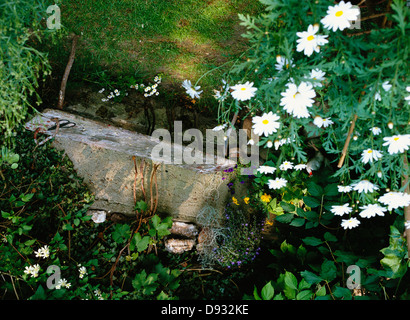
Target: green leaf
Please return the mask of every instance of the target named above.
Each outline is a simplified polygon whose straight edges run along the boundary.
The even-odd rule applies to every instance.
[[[315,237],[307,237],[301,240],[307,245],[313,246],[317,246],[323,243],[323,241]]]
[[[316,296],[321,297],[325,296],[326,294],[326,287],[324,286],[320,286],[320,287],[316,292]]]
[[[287,203],[283,201],[281,201],[280,204],[284,211],[289,212],[295,212],[296,209],[294,205]]]
[[[346,300],[351,300],[352,298],[352,293],[349,289],[341,287],[338,286],[333,292],[333,295],[338,298],[342,298]]]
[[[320,201],[315,198],[309,196],[305,196],[304,198],[303,196],[303,201],[306,205],[307,206],[311,208],[315,208],[319,206],[320,206]]]
[[[319,197],[322,196],[323,192],[323,188],[312,181],[313,182],[308,183],[307,187],[310,194],[315,197]]]
[[[258,295],[258,291],[256,286],[254,286],[253,295],[255,300],[262,300],[260,296]]]
[[[337,189],[338,184],[330,184],[326,186],[324,190],[324,195],[327,196],[338,196],[339,194],[338,187]]]
[[[31,194],[21,195],[20,196],[21,200],[25,202],[29,202],[32,198],[34,195],[34,193],[29,193]]]
[[[305,221],[305,219],[303,218],[295,218],[295,220],[294,218],[290,224],[291,226],[300,227],[304,225]]]
[[[335,279],[337,275],[337,269],[334,262],[329,260],[327,260],[322,263],[321,268],[320,276],[329,282]]]
[[[302,277],[309,283],[312,284],[316,284],[322,281],[323,279],[317,275],[309,271],[306,270],[301,272]]]
[[[112,237],[115,242],[121,244],[123,243],[129,238],[130,234],[130,226],[127,224],[116,224],[115,227],[114,231],[112,233]]]
[[[292,289],[297,290],[297,280],[295,276],[290,272],[286,271],[284,279],[285,285],[286,286]]]
[[[330,233],[331,232],[326,232],[324,235],[324,239],[327,241],[336,242],[338,241],[337,237]]]
[[[274,289],[270,281],[262,288],[261,292],[261,296],[263,300],[271,300],[273,298],[274,294]]]
[[[294,215],[293,213],[286,213],[275,217],[275,221],[277,221],[283,223],[288,223],[293,219]]]
[[[133,247],[129,249],[132,249],[136,248],[138,252],[141,252],[147,249],[149,242],[150,238],[151,237],[147,236],[142,237],[139,232],[135,234],[132,240]]]
[[[300,292],[299,292],[296,297],[296,300],[310,300],[312,298],[313,294],[310,290],[304,290]]]

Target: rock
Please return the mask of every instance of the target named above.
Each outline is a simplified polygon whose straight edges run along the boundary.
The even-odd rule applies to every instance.
[[[194,224],[177,221],[174,221],[171,230],[170,229],[171,234],[181,236],[188,238],[195,238],[198,234],[198,230],[196,226]]]
[[[192,250],[192,249],[195,244],[195,240],[191,239],[180,239],[170,238],[165,240],[165,249],[170,252],[176,254],[181,254],[184,252]]]
[[[223,178],[223,170],[233,167],[236,163],[227,159],[215,157],[214,164],[188,164],[184,162],[177,164],[172,161],[168,163],[160,162],[151,156],[153,148],[158,146],[160,140],[152,137],[62,111],[47,109],[40,115],[36,115],[25,127],[32,131],[41,124],[46,127],[54,124],[50,119],[55,118],[68,120],[77,124],[72,127],[61,127],[53,140],[52,145],[59,150],[63,150],[72,162],[77,173],[89,187],[95,196],[95,200],[90,209],[114,212],[130,216],[135,216],[134,203],[134,194],[137,201],[144,200],[143,185],[149,209],[151,202],[151,195],[157,206],[156,211],[171,216],[175,220],[196,223],[196,214],[206,205],[212,205],[218,213],[222,215],[227,201],[231,198],[230,192]],[[171,143],[173,160],[177,151],[184,152],[190,148]],[[49,136],[55,134],[55,130],[42,130],[42,134]],[[137,174],[135,173],[134,158],[137,165]],[[155,176],[153,168],[158,165]]]

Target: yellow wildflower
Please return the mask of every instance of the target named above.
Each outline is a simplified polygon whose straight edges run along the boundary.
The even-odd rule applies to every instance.
[[[242,200],[244,200],[245,204],[249,204],[250,198],[248,197],[246,197]]]
[[[270,202],[272,198],[271,197],[269,194],[268,196],[265,192],[265,194],[261,196],[261,201],[268,203]]]
[[[232,200],[234,204],[239,205],[238,200],[234,197],[232,197]]]

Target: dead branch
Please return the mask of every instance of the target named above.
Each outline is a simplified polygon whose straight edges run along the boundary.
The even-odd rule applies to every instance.
[[[59,93],[57,108],[61,110],[63,109],[63,105],[65,96],[65,91],[68,78],[70,71],[74,61],[77,42],[79,37],[80,36],[76,35],[73,38],[72,46],[71,51],[67,65],[63,76]]]
[[[353,133],[356,121],[358,117],[356,114],[355,114],[352,122],[350,126],[349,130],[345,143],[344,147],[342,151],[342,155],[337,166],[340,168],[342,167],[344,160],[347,154],[347,150],[350,142],[352,133]]]

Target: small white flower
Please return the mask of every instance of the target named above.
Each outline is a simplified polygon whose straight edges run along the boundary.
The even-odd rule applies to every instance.
[[[360,223],[360,222],[357,218],[353,217],[349,219],[342,219],[341,226],[345,229],[351,229],[357,227]]]
[[[34,252],[36,256],[36,257],[40,257],[45,259],[49,257],[49,253],[50,255],[49,249],[47,245],[45,245],[45,246],[41,248],[37,251]]]
[[[275,150],[279,150],[278,149],[281,145],[281,144],[279,140],[275,140],[274,142]]]
[[[279,189],[285,186],[286,186],[287,180],[283,178],[277,178],[274,180],[272,179],[268,180],[268,185],[270,189]]]
[[[86,268],[83,266],[82,265],[79,269],[79,278],[83,279],[82,278],[87,274]]]
[[[333,124],[334,122],[328,118],[324,119],[318,115],[316,116],[315,117],[313,123],[320,128],[323,126],[325,128]]]
[[[257,170],[258,172],[266,174],[274,173],[276,169],[275,167],[267,166],[261,165],[263,166],[260,166]]]
[[[69,288],[71,287],[71,283],[67,282],[67,280],[63,278],[58,281],[56,287],[55,285],[55,289],[61,289],[63,287]]]
[[[369,129],[372,131],[373,135],[378,135],[382,132],[380,128],[378,127],[373,127]]]
[[[301,170],[306,169],[307,165],[306,167],[306,164],[297,164],[299,165],[295,165],[294,168],[296,170]]]
[[[406,193],[398,192],[394,192],[392,191],[385,194],[378,199],[379,202],[384,204],[388,206],[388,210],[390,211],[394,209],[396,209],[400,207],[405,207],[410,205],[410,195]]]
[[[213,129],[211,130],[215,132],[220,131],[226,128],[227,126],[226,122],[225,124],[221,125],[219,125],[213,128]]]
[[[265,113],[261,116],[256,116],[252,118],[253,126],[252,126],[254,133],[259,135],[260,136],[264,135],[267,137],[271,134],[277,131],[277,130],[280,126],[280,122],[276,121],[280,119],[279,115],[273,114],[271,110],[269,113]]]
[[[105,89],[106,88],[103,88],[97,92],[102,93],[103,93]]]
[[[363,218],[368,218],[375,217],[376,215],[380,216],[384,216],[384,212],[388,211],[387,210],[387,209],[377,204],[368,204],[370,205],[361,206],[360,209],[364,210],[360,212],[360,216]]]
[[[344,216],[342,215],[347,214],[351,212],[352,212],[352,208],[350,207],[348,203],[347,203],[343,205],[333,205],[330,211],[335,215]]]
[[[309,77],[310,79],[314,80],[313,85],[313,87],[321,87],[324,85],[319,81],[324,81],[325,79],[325,72],[319,69],[315,69],[310,72]]]
[[[279,169],[285,171],[289,169],[292,169],[293,167],[293,163],[288,161],[284,161],[279,167]]]
[[[362,153],[361,161],[365,164],[366,164],[369,162],[371,162],[379,160],[382,156],[382,152],[381,152],[377,150],[373,150],[369,148],[369,149],[364,150]]]
[[[255,96],[255,92],[257,91],[257,88],[253,87],[253,82],[248,81],[244,84],[238,84],[232,87],[233,91],[231,94],[233,98],[239,101],[245,101],[250,99]]]
[[[360,14],[360,9],[356,8],[353,8],[350,2],[345,3],[343,0],[336,5],[332,7],[328,6],[327,14],[321,21],[325,28],[330,29],[334,32],[338,30],[343,30],[351,26],[351,21],[356,21]]]
[[[339,185],[337,186],[338,188],[338,192],[341,192],[346,193],[351,191],[352,189],[352,187],[350,186],[343,186]]]
[[[247,144],[248,145],[254,145],[254,143],[255,143],[253,139],[250,139]]]
[[[410,96],[409,94],[406,98],[405,96],[405,100],[409,102],[407,103],[410,104]],[[410,86],[407,86],[406,89],[407,92],[410,92]]]
[[[409,149],[410,143],[410,134],[405,134],[407,135],[396,135],[389,137],[382,138],[387,142],[383,143],[383,146],[388,146],[388,150],[389,154],[403,153],[404,151]]]
[[[297,47],[297,51],[299,52],[303,51],[305,55],[310,56],[312,55],[313,51],[319,52],[320,49],[319,46],[325,44],[329,41],[326,39],[324,39],[328,36],[317,36],[316,33],[317,33],[319,29],[319,25],[315,24],[316,25],[309,25],[307,31],[299,32],[295,34],[300,38],[296,40],[298,44]]]
[[[24,272],[26,274],[30,274],[32,278],[33,277],[38,277],[38,274],[40,270],[40,268],[39,264],[37,264],[30,266],[26,266]]]
[[[293,63],[293,59],[290,61],[287,59],[279,55],[275,57],[277,62],[275,65],[275,69],[280,72],[281,71],[285,68],[286,69],[288,69],[290,66],[293,67],[296,65]]]
[[[200,87],[201,86],[192,87],[191,81],[189,80],[184,80],[182,84],[183,88],[185,88],[187,94],[193,99],[198,98],[199,100],[200,96],[200,94],[204,91],[199,91]]]
[[[376,185],[365,179],[357,183],[352,184],[353,190],[357,191],[360,193],[364,192],[365,193],[371,192],[369,193],[371,193],[380,188]]]

